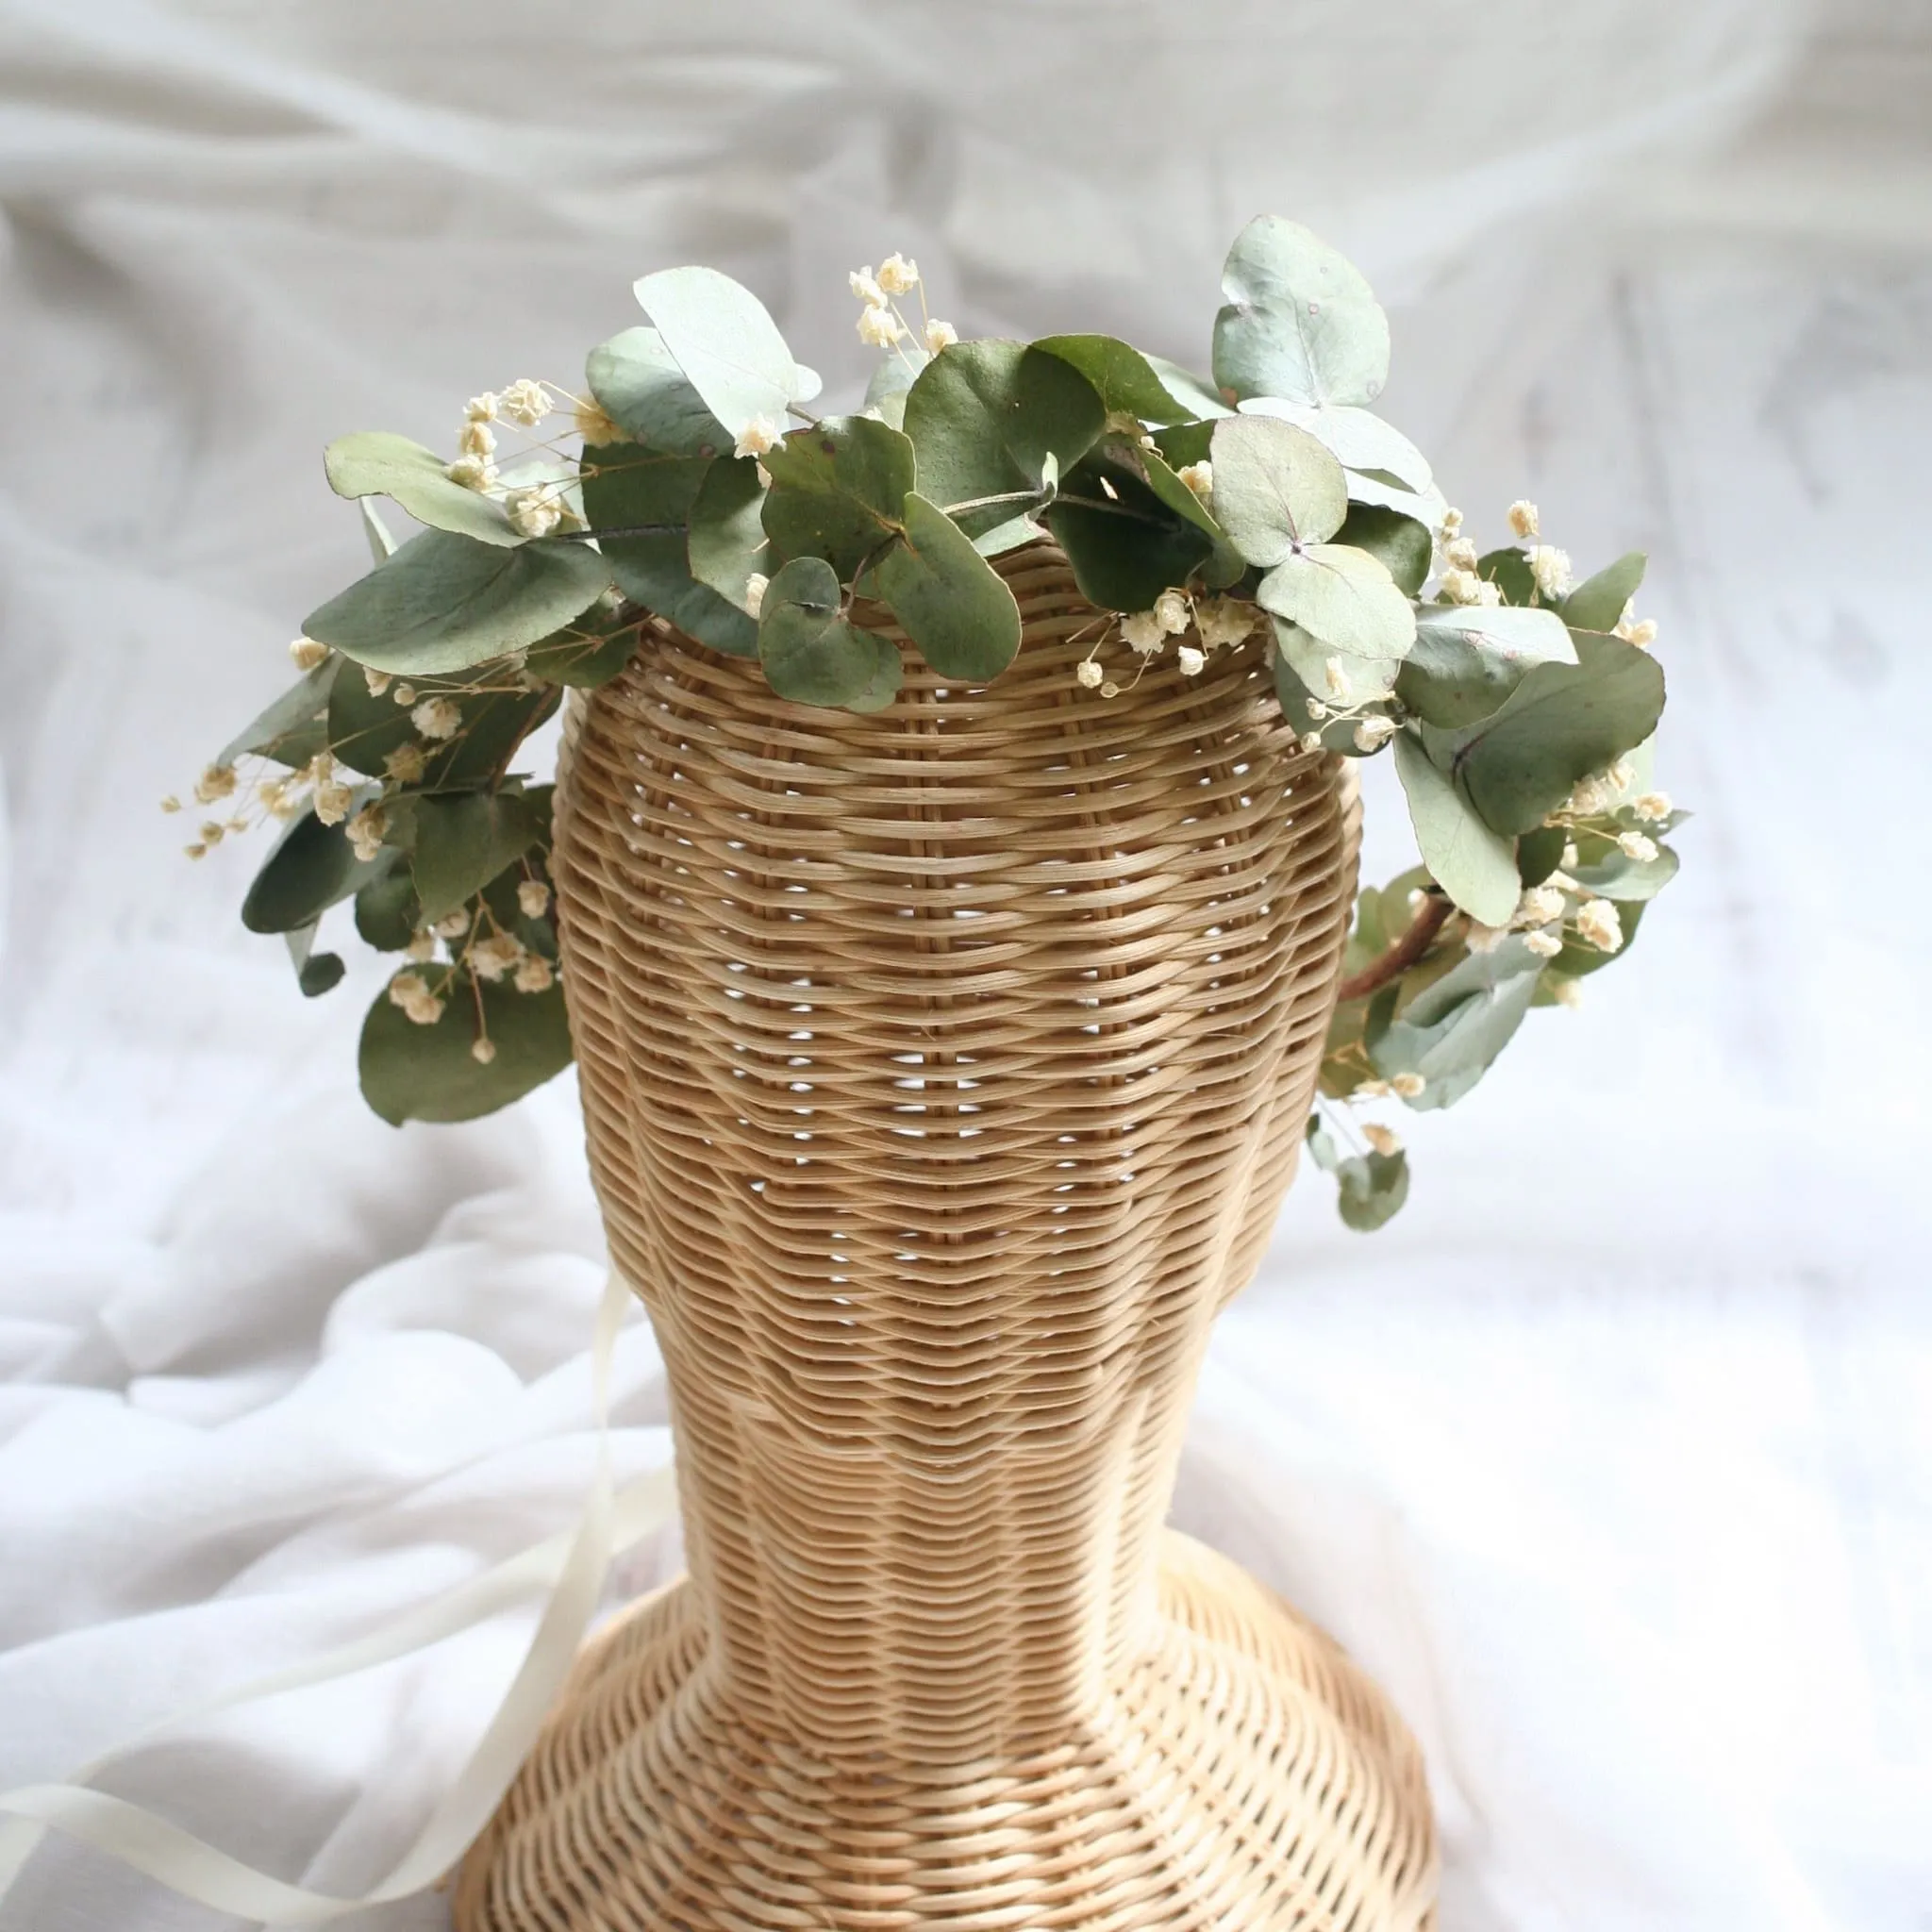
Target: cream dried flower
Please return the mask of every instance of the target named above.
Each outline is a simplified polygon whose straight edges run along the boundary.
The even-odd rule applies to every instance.
[[[887,308],[870,305],[862,310],[857,325],[859,338],[866,344],[882,348],[893,347],[901,339],[906,331]]]
[[[494,485],[498,477],[497,466],[479,457],[462,456],[444,467],[444,474],[451,480],[465,488],[481,492]]]
[[[458,434],[458,451],[464,456],[486,459],[494,454],[496,447],[495,434],[486,423],[467,419]]]
[[[514,491],[507,501],[506,508],[512,526],[520,535],[533,539],[548,536],[561,521],[562,511],[554,492],[540,487]]]
[[[1377,715],[1363,719],[1357,726],[1353,735],[1357,748],[1366,754],[1376,751],[1396,734],[1398,726],[1387,716]]]
[[[473,1041],[470,1051],[472,1058],[480,1064],[488,1065],[496,1058],[497,1050],[495,1042],[487,1036],[479,1036]]]
[[[1571,560],[1566,551],[1547,544],[1537,544],[1527,553],[1527,562],[1538,591],[1545,599],[1556,599],[1566,595],[1574,586]]]
[[[573,429],[587,447],[596,447],[625,442],[632,440],[593,397],[575,401],[573,412]]]
[[[1514,922],[1520,925],[1542,925],[1562,918],[1565,908],[1565,896],[1561,891],[1546,882],[1525,891],[1521,899]]]
[[[519,909],[525,918],[536,920],[544,917],[550,907],[550,888],[544,881],[527,878],[519,883],[517,890]]]
[[[392,681],[392,674],[365,666],[362,668],[366,689],[371,696],[380,696],[389,689]]]
[[[525,949],[512,935],[496,933],[475,941],[466,951],[465,959],[477,977],[491,982],[500,980],[506,973],[515,968],[524,957]]]
[[[1211,502],[1213,480],[1211,461],[1204,459],[1182,467],[1176,473],[1179,480],[1205,505]]]
[[[928,354],[936,356],[958,341],[958,332],[951,324],[937,318],[930,318],[925,322],[923,331],[923,341]]]
[[[174,794],[167,794],[159,801],[159,808],[165,813],[177,813],[183,809],[181,800]]]
[[[1572,1010],[1579,1008],[1584,1003],[1584,991],[1579,980],[1573,976],[1550,976],[1546,982],[1552,997],[1557,1005]]]
[[[1453,566],[1443,573],[1439,587],[1439,601],[1457,606],[1474,606],[1482,603],[1482,581],[1473,570]]]
[[[752,417],[739,433],[734,443],[734,455],[739,458],[760,458],[776,446],[780,439],[779,425],[764,415],[758,414]]]
[[[1354,1100],[1367,1100],[1386,1097],[1391,1092],[1391,1082],[1379,1078],[1371,1078],[1360,1081],[1353,1088],[1350,1097]]]
[[[1370,1123],[1362,1125],[1363,1138],[1374,1152],[1384,1157],[1392,1157],[1402,1151],[1403,1145],[1401,1138],[1391,1130],[1378,1124]]]
[[[1445,542],[1452,541],[1459,534],[1463,522],[1463,514],[1459,509],[1452,507],[1444,509],[1440,526],[1440,534]]]
[[[550,414],[553,406],[543,384],[523,377],[499,393],[498,402],[502,413],[511,421],[526,427],[535,427]]]
[[[853,295],[866,308],[884,308],[888,306],[888,299],[870,265],[848,274],[848,286]]]
[[[1256,629],[1257,614],[1253,606],[1237,599],[1222,597],[1198,606],[1195,612],[1197,629],[1204,644],[1210,648],[1237,645]]]
[[[453,940],[467,934],[472,924],[472,913],[465,908],[447,914],[434,924],[433,930],[437,936],[446,940]]]
[[[1324,667],[1324,688],[1331,698],[1344,703],[1352,696],[1352,686],[1340,657],[1332,656],[1325,659]]]
[[[1540,958],[1547,959],[1557,956],[1562,951],[1562,940],[1557,935],[1541,929],[1525,934],[1523,942],[1530,952]]]
[[[1131,649],[1144,656],[1158,652],[1162,648],[1167,631],[1155,609],[1123,615],[1120,620],[1120,636]]]
[[[195,785],[193,795],[198,804],[210,804],[232,795],[236,789],[237,779],[233,766],[215,763],[207,766]]]
[[[880,266],[877,276],[878,287],[888,295],[897,295],[908,292],[919,284],[921,277],[915,262],[895,253],[888,257]]]
[[[1191,677],[1199,675],[1205,667],[1207,659],[1204,652],[1192,645],[1183,644],[1177,648],[1177,661],[1179,670],[1184,676]]]
[[[1317,722],[1326,721],[1330,714],[1329,707],[1320,700],[1309,696],[1305,702],[1305,708],[1309,720]]]
[[[1078,684],[1087,689],[1094,689],[1100,686],[1104,677],[1103,669],[1097,661],[1090,658],[1081,661],[1075,668],[1075,677]]]
[[[224,837],[226,828],[219,822],[209,821],[204,823],[199,829],[199,837],[205,845],[211,847],[220,843]]]
[[[1511,530],[1518,538],[1528,539],[1540,535],[1538,507],[1528,500],[1518,500],[1510,505],[1507,513],[1507,521]]]
[[[1458,537],[1448,541],[1441,547],[1446,567],[1472,573],[1476,571],[1479,559],[1475,545],[1471,540]]]
[[[436,935],[428,930],[418,929],[412,935],[404,951],[405,957],[416,962],[426,962],[434,958],[436,947]]]
[[[183,853],[192,860],[199,860],[207,856],[208,848],[205,843],[195,841],[183,846]]]
[[[1100,686],[1100,691],[1103,698],[1111,699],[1119,695],[1120,687],[1114,680],[1107,680]]]
[[[1417,1098],[1425,1091],[1426,1083],[1424,1077],[1412,1072],[1406,1072],[1392,1077],[1390,1084],[1394,1094],[1406,1100]]]
[[[1188,629],[1191,620],[1189,601],[1185,594],[1174,588],[1160,592],[1153,608],[1153,614],[1165,634],[1179,635]]]
[[[406,972],[396,975],[390,984],[388,995],[391,1002],[400,1008],[409,1020],[419,1024],[434,1024],[444,1011],[444,1001],[432,992],[420,974]]]
[[[762,573],[751,573],[747,579],[744,595],[744,607],[746,613],[754,619],[758,618],[761,612],[763,599],[769,585],[769,577]]]
[[[333,780],[316,788],[313,809],[318,820],[323,825],[334,825],[346,820],[354,795],[348,786]]]
[[[1299,741],[1299,749],[1305,754],[1311,754],[1323,751],[1324,747],[1321,734],[1314,732],[1303,734]]]
[[[1661,791],[1651,791],[1641,795],[1634,801],[1632,808],[1636,816],[1646,822],[1658,823],[1671,818],[1673,808],[1669,795]]]
[[[407,681],[395,683],[390,694],[393,702],[400,708],[411,708],[417,702],[417,691],[415,687]]]
[[[1648,864],[1657,858],[1659,849],[1655,841],[1646,835],[1636,831],[1627,831],[1618,836],[1617,844],[1624,856],[1641,863]]]
[[[388,825],[387,814],[380,804],[372,803],[356,813],[346,824],[345,833],[358,861],[365,863],[372,862],[379,854]]]
[[[327,659],[329,647],[304,635],[291,641],[288,648],[289,657],[297,669],[305,673],[311,671]]]
[[[1615,953],[1622,946],[1624,940],[1618,909],[1612,902],[1600,898],[1588,901],[1577,911],[1574,922],[1579,937],[1595,948],[1606,953]]]
[[[499,398],[494,392],[487,391],[471,399],[466,407],[466,420],[474,422],[493,422],[498,415]]]
[[[518,961],[512,980],[516,991],[525,994],[539,993],[548,990],[554,981],[554,971],[549,960],[535,953],[527,953]]]
[[[421,779],[424,774],[425,761],[424,747],[412,741],[397,746],[385,756],[384,768],[388,776],[401,784],[411,784]]]
[[[461,725],[461,711],[458,704],[447,697],[433,697],[415,706],[410,713],[411,723],[422,736],[432,741],[447,741],[455,737]]]
[[[1465,941],[1472,954],[1488,955],[1494,952],[1508,935],[1507,927],[1493,927],[1470,919]]]

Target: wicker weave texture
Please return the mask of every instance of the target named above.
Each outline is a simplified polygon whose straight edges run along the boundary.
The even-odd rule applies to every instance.
[[[544,1741],[466,1868],[458,1916],[468,1931],[720,1928],[1413,1926],[1426,1914],[1434,1859],[1414,1746],[1345,1657],[1220,1559],[1177,1544],[1158,1560],[1188,1400],[1213,1312],[1251,1276],[1291,1174],[1326,1024],[1353,884],[1356,808],[1332,762],[1300,752],[1273,698],[1258,638],[1183,679],[1170,658],[1109,700],[1072,677],[1095,622],[1058,552],[1041,544],[1000,560],[1026,621],[1021,658],[991,688],[953,688],[910,657],[900,697],[871,718],[779,702],[756,670],[664,631],[573,717],[558,803],[556,874],[591,1158],[615,1261],[650,1307],[671,1382],[691,1581],[636,1613],[586,1659]]]

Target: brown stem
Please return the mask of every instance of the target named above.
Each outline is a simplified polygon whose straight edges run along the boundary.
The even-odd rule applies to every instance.
[[[1342,1004],[1368,996],[1389,983],[1423,957],[1453,909],[1450,900],[1440,892],[1427,892],[1404,935],[1361,971],[1342,980],[1337,999]]]

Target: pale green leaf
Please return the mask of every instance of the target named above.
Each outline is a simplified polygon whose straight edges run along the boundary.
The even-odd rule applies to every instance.
[[[1430,530],[1411,517],[1391,508],[1351,502],[1346,519],[1335,535],[1335,541],[1366,552],[1380,560],[1406,595],[1412,598],[1419,592],[1432,567],[1434,541]]]
[[[1574,629],[1600,632],[1613,632],[1625,608],[1642,582],[1648,558],[1643,552],[1630,552],[1576,587],[1557,606],[1562,621]]]
[[[708,267],[695,266],[660,271],[639,279],[633,291],[679,368],[730,439],[735,439],[757,418],[775,427],[783,425],[789,405],[799,398],[806,382],[774,322],[758,299],[735,280]]]
[[[304,623],[304,633],[366,666],[409,675],[448,674],[537,642],[584,610],[609,584],[608,562],[587,544],[544,540],[504,549],[433,528],[406,542],[393,557],[312,613]]]
[[[1260,581],[1256,599],[1300,635],[1277,628],[1277,641],[1298,675],[1318,695],[1351,702],[1386,695],[1392,689],[1404,657],[1416,636],[1415,610],[1378,558],[1345,545],[1314,543],[1290,554]],[[1346,688],[1335,692],[1327,677],[1330,658],[1337,660]]]
[[[1405,730],[1394,741],[1394,765],[1406,795],[1421,855],[1433,876],[1458,907],[1478,922],[1494,927],[1507,924],[1522,894],[1512,842],[1483,823],[1445,773],[1437,768],[1411,731]]]
[[[364,497],[358,501],[360,519],[374,563],[379,564],[394,554],[397,545],[395,540],[382,520],[370,498]]]
[[[900,527],[903,503],[915,481],[914,450],[909,438],[883,423],[861,415],[825,418],[816,425],[793,432],[766,453],[764,461],[773,482],[762,508],[763,527],[779,558],[815,556],[828,560],[842,579],[849,579]]]
[[[1299,403],[1265,396],[1247,399],[1241,406],[1242,413],[1261,414],[1291,423],[1313,435],[1349,471],[1381,474],[1415,493],[1431,489],[1434,479],[1428,462],[1413,443],[1381,418],[1362,408],[1328,403]]]
[[[1448,1107],[1467,1094],[1515,1034],[1530,1005],[1543,963],[1518,936],[1511,935],[1487,953],[1467,953],[1456,966],[1419,993],[1386,1028],[1371,1030],[1367,1043],[1377,1073],[1386,1078],[1410,1073],[1424,1079],[1424,1090],[1407,1104],[1424,1111]]]
[[[1364,405],[1374,401],[1386,382],[1391,351],[1387,321],[1363,277],[1343,257],[1299,225],[1269,215],[1251,222],[1236,240],[1224,270],[1223,290],[1226,300],[1214,327],[1213,368],[1216,386],[1240,397],[1269,396],[1304,404]]]
[[[1265,416],[1231,416],[1215,423],[1210,444],[1215,520],[1245,560],[1263,569],[1281,563],[1302,546],[1324,542],[1341,527],[1348,509],[1346,480],[1337,459],[1306,431]]]
[[[841,586],[834,567],[818,557],[801,557],[787,562],[774,573],[764,592],[758,635],[760,660],[772,689],[780,696],[799,703],[872,711],[884,707],[898,689],[903,663],[893,642],[852,625],[843,613]]]
[[[1147,358],[1125,342],[1102,335],[1063,335],[1039,340],[1032,346],[1068,361],[1091,383],[1108,414],[1120,414],[1162,426],[1187,421],[1196,413],[1195,409],[1171,393]]]
[[[629,435],[658,453],[694,458],[728,453],[734,440],[707,407],[655,328],[639,326],[625,330],[591,352],[587,362],[587,384],[605,413]]]
[[[243,755],[258,754],[294,769],[308,763],[327,743],[326,716],[331,691],[344,659],[331,655],[272,702],[256,719],[223,748],[215,762],[226,766]]]
[[[1500,606],[1424,605],[1416,610],[1416,640],[1397,677],[1396,691],[1406,708],[1431,725],[1460,729],[1495,713],[1532,668],[1541,663],[1576,663],[1576,652],[1569,631],[1555,611]]]
[[[241,917],[245,927],[256,933],[291,933],[314,923],[327,908],[353,894],[393,864],[396,854],[385,848],[371,862],[358,860],[341,824],[324,825],[310,809],[291,824],[254,879],[243,901]],[[352,795],[351,814],[376,796],[375,788],[365,788]]]
[[[1231,403],[1215,391],[1210,383],[1176,363],[1159,356],[1148,354],[1144,358],[1168,394],[1192,418],[1206,420],[1231,413]]]
[[[442,458],[409,439],[388,432],[359,432],[331,442],[324,456],[327,479],[338,495],[352,499],[386,494],[416,520],[439,530],[459,534],[491,545],[513,546],[523,541],[499,503],[449,478]]]
[[[946,677],[987,684],[1012,661],[1022,639],[1020,613],[1012,592],[946,513],[923,495],[911,491],[904,500],[905,539],[882,558],[874,573],[881,596],[931,666]]]
[[[691,575],[741,610],[746,608],[749,579],[754,574],[769,576],[777,566],[761,518],[765,495],[757,458],[720,458],[709,466],[689,508],[687,555]]]

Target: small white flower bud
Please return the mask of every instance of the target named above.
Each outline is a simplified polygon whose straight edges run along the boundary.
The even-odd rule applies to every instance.
[[[734,455],[740,458],[760,458],[774,447],[779,440],[779,425],[761,413],[751,418],[739,434],[734,444]]]
[[[1579,1008],[1584,1002],[1584,991],[1579,980],[1573,976],[1551,976],[1546,982],[1552,996],[1557,1005],[1572,1010]]]
[[[1579,936],[1588,943],[1604,953],[1615,953],[1622,946],[1624,940],[1618,909],[1611,901],[1592,898],[1578,909],[1574,922]]]
[[[1324,668],[1324,688],[1331,698],[1345,703],[1352,694],[1352,686],[1340,658],[1332,655],[1325,660]]]
[[[533,427],[541,423],[551,410],[551,401],[542,384],[527,377],[515,382],[498,395],[497,400],[503,415],[525,427]]]
[[[870,306],[862,310],[857,325],[861,341],[871,346],[889,348],[897,344],[905,331],[887,307]]]
[[[1652,823],[1662,822],[1671,816],[1673,808],[1669,794],[1659,791],[1652,791],[1641,795],[1635,800],[1632,808],[1640,819]]]
[[[1164,634],[1178,635],[1187,631],[1191,620],[1189,601],[1181,591],[1171,589],[1160,592],[1153,608],[1153,615]]]
[[[288,648],[290,658],[297,669],[305,673],[313,670],[326,659],[329,654],[329,647],[305,636],[292,641]]]
[[[1362,1126],[1363,1138],[1374,1152],[1385,1157],[1392,1157],[1402,1151],[1403,1143],[1399,1136],[1387,1127],[1371,1122]]]
[[[1096,689],[1103,683],[1104,672],[1098,661],[1090,658],[1081,661],[1075,668],[1075,677],[1078,684],[1087,689]]]
[[[895,253],[888,257],[879,268],[877,278],[878,287],[888,295],[905,294],[917,286],[921,278],[915,262]]]
[[[446,697],[433,697],[415,706],[410,713],[411,723],[423,737],[435,741],[446,741],[455,737],[461,725],[461,711],[457,703]]]
[[[1526,500],[1519,500],[1511,504],[1507,512],[1507,520],[1512,532],[1519,538],[1528,539],[1539,535],[1539,512],[1536,505]]]
[[[471,1049],[471,1057],[479,1063],[487,1065],[492,1061],[496,1056],[497,1050],[494,1041],[485,1036],[474,1040]]]
[[[550,908],[550,887],[543,881],[536,879],[525,879],[518,884],[517,892],[519,909],[525,917],[533,920],[543,918]]]
[[[853,295],[868,308],[883,308],[887,306],[887,297],[869,265],[848,275],[848,285]]]
[[[1160,651],[1167,632],[1157,612],[1150,610],[1124,615],[1120,621],[1120,636],[1130,648],[1145,657]]]
[[[1543,958],[1554,958],[1562,951],[1562,941],[1557,935],[1542,930],[1536,930],[1525,935],[1524,941],[1525,947],[1535,955]]]
[[[761,612],[763,599],[769,585],[769,578],[762,573],[753,573],[748,576],[744,595],[744,608],[747,614],[756,620]]]
[[[957,331],[950,324],[937,318],[926,320],[923,333],[924,346],[930,355],[936,356],[945,349],[956,344],[958,340]]]
[[[1199,675],[1207,662],[1205,653],[1192,645],[1181,644],[1177,651],[1178,667],[1183,675],[1191,677]]]
[[[1390,1084],[1394,1093],[1405,1100],[1417,1098],[1425,1091],[1426,1083],[1423,1075],[1410,1072],[1397,1074],[1391,1080]]]
[[[1212,489],[1212,467],[1208,460],[1204,459],[1184,466],[1176,472],[1179,480],[1199,499],[1205,504],[1211,500]]]

